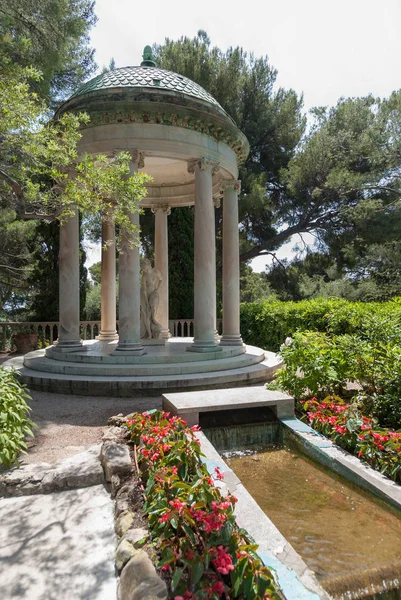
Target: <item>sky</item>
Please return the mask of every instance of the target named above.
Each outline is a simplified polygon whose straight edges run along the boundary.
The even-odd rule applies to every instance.
[[[305,111],[315,106],[333,106],[340,97],[373,95],[383,97],[388,96],[393,90],[401,88],[401,0],[395,0],[254,0],[250,2],[235,0],[205,0],[194,2],[187,0],[155,0],[139,3],[128,0],[96,0],[95,11],[99,20],[92,31],[91,42],[96,51],[95,57],[100,70],[113,56],[117,67],[140,64],[144,45],[162,44],[166,37],[176,39],[182,36],[194,37],[200,28],[206,31],[213,44],[224,50],[231,46],[241,46],[256,56],[267,55],[270,62],[278,71],[276,87],[291,88],[304,96]],[[252,264],[255,271],[263,271],[267,262],[266,257],[258,257]],[[282,258],[291,255],[291,248],[298,240],[294,240],[280,249],[278,256]]]

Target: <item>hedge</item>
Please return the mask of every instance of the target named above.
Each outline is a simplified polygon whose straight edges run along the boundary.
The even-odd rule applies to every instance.
[[[399,297],[383,303],[373,302],[369,303],[353,302],[341,299],[327,299],[323,298],[293,302],[270,301],[266,300],[252,303],[242,303],[241,308],[241,333],[245,343],[257,346],[267,350],[277,352],[286,338],[294,335],[297,331],[310,330],[325,332],[330,332],[337,335],[359,333],[365,322],[375,316],[401,318],[401,298]]]

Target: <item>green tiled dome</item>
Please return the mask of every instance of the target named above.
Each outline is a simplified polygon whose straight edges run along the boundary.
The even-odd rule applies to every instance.
[[[70,98],[76,98],[87,94],[93,92],[118,88],[150,88],[173,92],[189,96],[208,103],[214,106],[224,113],[224,111],[217,101],[199,85],[187,78],[176,73],[154,67],[138,66],[130,66],[108,71],[94,78],[79,88]]]

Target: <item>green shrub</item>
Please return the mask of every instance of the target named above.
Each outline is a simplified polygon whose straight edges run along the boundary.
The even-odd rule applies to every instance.
[[[287,343],[281,346],[280,353],[284,360],[286,366],[278,372],[275,382],[268,387],[273,388],[284,389],[299,399],[312,395],[319,397],[324,397],[330,394],[341,394],[346,386],[346,381],[353,378],[349,358],[341,345],[327,333],[311,331],[294,333],[294,338],[287,338]]]
[[[309,331],[297,332],[281,346],[280,353],[285,363],[285,368],[279,371],[272,387],[288,391],[298,399],[305,399],[311,395],[321,399],[328,395],[338,395],[357,396],[357,401],[363,408],[364,414],[375,417],[381,427],[401,428],[401,317],[396,314],[389,315],[384,313],[375,315],[366,314],[359,326],[359,333],[336,335],[330,332]],[[351,388],[347,384],[351,382],[359,384]]]
[[[286,338],[291,337],[298,331],[312,330],[323,332],[330,332],[335,335],[354,334],[363,335],[370,338],[369,328],[374,327],[378,335],[380,329],[374,324],[379,320],[382,324],[382,333],[389,342],[387,334],[392,333],[393,337],[401,341],[401,298],[396,298],[386,303],[373,303],[351,302],[340,299],[332,299],[320,298],[297,302],[263,301],[252,303],[245,303],[241,305],[241,332],[245,342],[268,350],[277,352]]]
[[[13,464],[17,464],[19,453],[25,451],[27,447],[25,441],[25,436],[33,436],[32,431],[33,423],[28,417],[30,409],[26,402],[31,398],[24,387],[18,380],[15,370],[0,368],[0,466],[7,468]]]

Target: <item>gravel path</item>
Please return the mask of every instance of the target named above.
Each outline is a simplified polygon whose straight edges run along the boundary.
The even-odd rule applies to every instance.
[[[153,408],[161,408],[162,402],[162,397],[124,398],[89,396],[75,396],[31,391],[32,399],[29,404],[32,410],[31,418],[39,427],[34,430],[35,436],[34,440],[28,442],[29,451],[27,455],[21,455],[21,463],[54,462],[82,451],[88,446],[100,442],[101,438],[109,417],[121,413],[126,414],[136,411],[142,411]]]

